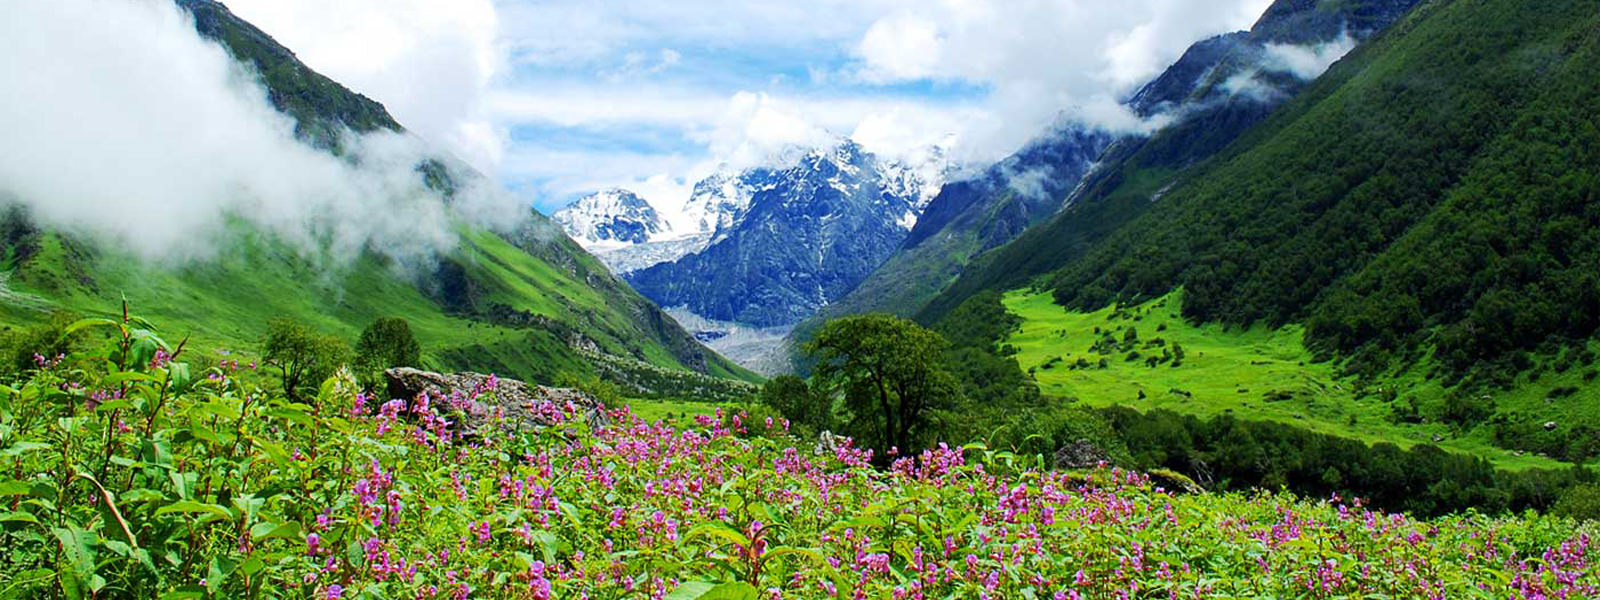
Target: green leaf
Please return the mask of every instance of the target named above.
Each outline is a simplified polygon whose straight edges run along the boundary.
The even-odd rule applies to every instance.
[[[751,543],[749,539],[738,530],[723,522],[708,522],[692,528],[681,538],[686,541],[702,536],[707,536],[719,538],[727,542],[741,546],[748,547]]]
[[[176,513],[211,515],[224,520],[230,521],[235,518],[233,512],[226,508],[215,504],[209,504],[186,500],[182,500],[168,505],[157,510],[156,515]]]
[[[554,563],[556,560],[557,551],[559,544],[559,539],[553,534],[548,531],[536,531],[531,534],[532,540],[540,546],[543,552],[544,560],[547,563]]]
[[[102,381],[101,386],[108,388],[117,386],[127,382],[138,381],[152,382],[156,381],[155,377],[148,374],[128,371],[119,371],[108,375]]]
[[[663,600],[698,600],[717,586],[717,584],[709,582],[691,581],[682,584],[666,596]]]
[[[286,408],[280,408],[267,411],[267,416],[280,418],[302,426],[309,427],[314,426],[314,421],[312,416],[308,412],[296,409]]]
[[[193,586],[188,586],[172,591],[160,596],[159,600],[190,600],[205,598],[205,593],[203,589]]]
[[[127,368],[146,368],[154,357],[157,351],[161,349],[161,345],[149,337],[145,337],[134,340],[130,347],[127,362],[123,365]]]
[[[252,577],[266,567],[266,563],[259,558],[252,556],[244,561],[239,568],[247,577]]]
[[[297,539],[301,537],[301,527],[298,522],[291,521],[280,523],[261,522],[251,528],[251,534],[254,539],[259,540],[276,538]]]
[[[28,495],[32,488],[31,484],[21,481],[9,480],[0,482],[0,496],[11,496]]]
[[[819,564],[828,565],[825,555],[815,548],[789,547],[776,547],[767,551],[763,558],[769,559],[789,555],[797,556],[809,559]]]
[[[81,598],[85,596],[88,587],[95,574],[95,563],[91,535],[70,524],[66,527],[51,528],[51,531],[61,544],[63,565],[62,574],[63,590],[69,598]]]
[[[98,318],[85,318],[69,324],[63,331],[63,335],[70,335],[89,328],[98,327],[118,327],[119,323],[110,319]]]
[[[35,442],[19,442],[8,448],[0,453],[0,458],[13,458],[29,452],[51,448],[50,444]]]
[[[174,393],[183,393],[188,391],[194,382],[190,367],[187,363],[181,362],[175,362],[167,364],[168,376],[168,381]]]
[[[759,596],[759,590],[747,583],[741,582],[731,582],[717,585],[697,596],[695,600],[756,600]]]
[[[22,512],[5,512],[0,514],[0,523],[11,522],[37,524],[39,523],[38,519],[30,513]]]
[[[213,557],[208,566],[206,582],[206,589],[211,595],[215,595],[223,583],[239,564],[238,560],[219,557]]]

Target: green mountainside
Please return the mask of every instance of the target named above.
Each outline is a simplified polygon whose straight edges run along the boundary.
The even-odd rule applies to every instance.
[[[640,395],[724,385],[719,378],[754,379],[753,375],[700,345],[694,338],[530,208],[522,221],[498,233],[457,225],[460,244],[425,267],[397,266],[377,252],[366,252],[346,265],[309,255],[245,222],[230,223],[229,243],[216,258],[173,266],[152,265],[92,241],[34,227],[22,210],[7,210],[0,222],[0,318],[8,327],[41,323],[56,311],[98,315],[118,310],[123,297],[140,312],[195,336],[194,343],[207,350],[255,350],[270,318],[287,315],[350,341],[375,318],[397,316],[412,322],[429,367],[486,371],[542,382],[601,375]],[[255,69],[274,106],[295,119],[300,139],[338,154],[343,132],[402,131],[382,106],[307,68],[264,33],[208,0],[179,0],[195,17],[197,30]],[[447,202],[460,186],[483,177],[445,155],[418,164],[418,175]]]
[[[936,323],[965,302],[996,303],[1002,292],[1030,286],[1051,293],[1061,315],[1084,315],[1112,306],[1136,307],[1182,289],[1181,314],[1186,323],[1221,336],[1231,331],[1296,327],[1305,331],[1295,362],[1332,361],[1316,370],[1350,379],[1352,402],[1344,411],[1447,430],[1442,436],[1471,438],[1478,445],[1575,461],[1594,455],[1597,447],[1593,347],[1600,311],[1600,109],[1600,2],[1563,0],[1530,5],[1510,0],[1438,0],[1421,4],[1396,25],[1352,52],[1306,90],[1217,154],[1186,167],[1127,158],[1107,166],[1062,214],[981,258],[918,317]],[[1171,387],[1185,388],[1215,374],[1184,366]],[[1095,339],[1065,341],[1042,359],[1082,353]],[[1197,395],[1188,413],[1215,409]],[[1117,403],[1150,406],[1117,391]],[[1035,308],[1025,321],[1051,320]],[[1270,409],[1239,411],[1270,417]]]

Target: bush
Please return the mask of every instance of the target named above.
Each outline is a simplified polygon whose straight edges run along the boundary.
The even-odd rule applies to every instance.
[[[1567,490],[1551,510],[1552,515],[1588,521],[1595,521],[1600,520],[1600,485],[1577,485]]]
[[[32,326],[6,329],[0,332],[0,375],[12,375],[38,368],[38,358],[49,360],[68,353],[80,335],[68,335],[65,330],[75,319],[70,313],[58,312],[51,315],[47,322]]]
[[[780,417],[788,419],[798,435],[808,437],[834,428],[834,421],[832,400],[815,389],[803,379],[792,375],[782,375],[769,380],[763,387],[759,396],[761,404],[774,410]]]
[[[335,337],[317,333],[304,323],[288,318],[279,318],[269,322],[267,334],[263,338],[261,352],[264,364],[279,369],[282,391],[293,400],[304,401],[314,397],[318,386],[339,368],[352,362],[352,352],[346,343]]]
[[[421,367],[420,345],[412,332],[408,322],[404,319],[390,317],[377,319],[365,329],[360,336],[356,348],[356,370],[362,384],[372,388],[381,380],[383,370],[398,367]]]

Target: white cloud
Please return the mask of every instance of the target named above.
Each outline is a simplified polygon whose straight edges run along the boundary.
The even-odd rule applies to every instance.
[[[262,28],[314,69],[385,104],[402,124],[423,138],[443,146],[482,171],[492,172],[503,152],[503,140],[489,119],[483,100],[503,62],[497,39],[500,23],[493,0],[230,0],[226,4],[239,16]]]
[[[1309,80],[1317,78],[1327,71],[1333,64],[1346,55],[1356,47],[1357,41],[1346,32],[1335,39],[1325,43],[1307,46],[1272,44],[1267,45],[1263,65],[1265,69],[1290,73],[1302,80]]]
[[[985,86],[990,90],[985,108],[1000,118],[976,123],[962,132],[966,155],[979,160],[991,160],[1012,151],[1062,114],[1113,129],[1134,129],[1146,126],[1118,106],[1117,100],[1156,75],[1198,39],[1250,26],[1272,0],[1120,0],[1018,0],[1001,4],[976,0],[938,0],[919,2],[901,12],[883,16],[870,27],[854,50],[860,62],[858,76],[869,82],[956,81]]]
[[[517,158],[567,147],[508,149],[508,130],[522,123],[566,128],[565,139],[591,132],[610,140],[630,128],[676,131],[700,146],[699,163],[741,162],[777,139],[816,139],[816,130],[852,135],[875,151],[901,155],[957,133],[956,158],[977,163],[1005,156],[1064,115],[1124,131],[1152,127],[1119,107],[1118,99],[1174,61],[1189,44],[1206,36],[1249,26],[1272,0],[1008,0],[815,0],[804,2],[730,0],[351,0],[232,0],[235,9],[295,49],[310,65],[388,104],[402,122],[428,139],[438,139],[475,164],[508,181],[557,178],[569,182],[593,177],[559,174]],[[638,149],[612,150],[606,165],[635,161],[638,171],[600,187],[634,183],[664,174],[643,169],[661,163]],[[908,92],[900,84],[951,86],[974,92],[942,95]],[[519,140],[516,144],[539,146],[539,140]],[[677,148],[654,153],[685,154]]]
[[[0,131],[0,199],[24,204],[45,225],[110,240],[151,259],[184,259],[208,255],[229,219],[238,218],[263,226],[312,254],[348,258],[369,244],[405,262],[455,244],[451,217],[438,196],[424,189],[414,170],[425,150],[417,139],[386,132],[347,140],[353,161],[347,162],[295,140],[292,120],[273,109],[255,78],[221,48],[195,34],[192,18],[171,3],[116,0],[5,1],[6,19],[0,21],[0,73]],[[514,215],[515,204],[501,195],[473,192],[462,199],[461,211],[496,223]]]
[[[857,47],[856,52],[867,60],[861,75],[864,79],[878,83],[932,78],[941,75],[940,68],[945,59],[941,56],[945,41],[935,23],[911,14],[898,14],[878,21],[869,28]]]

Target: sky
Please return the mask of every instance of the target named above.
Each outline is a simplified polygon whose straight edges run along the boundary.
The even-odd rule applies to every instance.
[[[978,166],[1002,158],[1063,117],[1118,130],[1148,128],[1116,103],[1171,63],[1195,40],[1249,27],[1272,0],[677,0],[226,0],[227,6],[289,47],[309,66],[385,104],[413,133],[451,151],[547,214],[599,188],[625,187],[662,206],[684,201],[694,183],[721,167],[741,168],[769,161],[785,148],[826,144],[844,135],[887,157],[910,156],[929,145],[951,139],[956,160]]]

